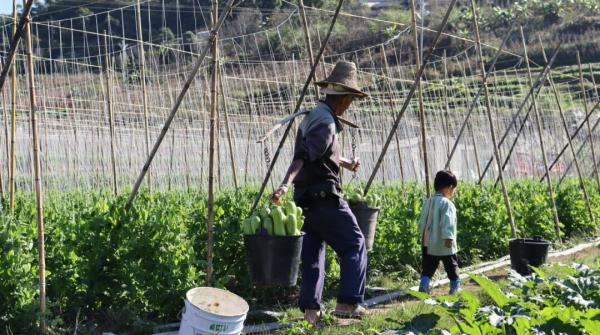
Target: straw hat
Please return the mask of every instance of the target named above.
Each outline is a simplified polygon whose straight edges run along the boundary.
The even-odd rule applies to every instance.
[[[360,90],[357,83],[357,70],[356,66],[353,62],[343,61],[339,61],[326,79],[315,83],[324,89],[320,90],[325,94],[332,95],[353,95],[360,98],[368,97],[368,94]]]

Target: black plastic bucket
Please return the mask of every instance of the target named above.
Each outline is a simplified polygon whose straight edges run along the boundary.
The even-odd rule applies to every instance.
[[[539,267],[546,262],[550,243],[538,236],[534,236],[533,238],[518,238],[509,240],[509,250],[511,262],[511,268],[513,269],[522,275],[527,275],[531,274],[531,270],[529,266]]]
[[[296,285],[300,261],[300,256],[302,247],[303,235],[297,236],[281,236],[259,235],[245,235],[244,240],[246,256],[248,266],[252,284],[258,287],[270,287],[277,286],[290,287]]]
[[[350,208],[355,216],[359,226],[364,236],[366,245],[368,250],[372,250],[373,247],[379,211],[379,208],[370,208],[367,204],[363,202],[356,203],[350,204]]]

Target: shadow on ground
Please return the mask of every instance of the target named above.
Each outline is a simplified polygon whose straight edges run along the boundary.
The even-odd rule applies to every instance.
[[[439,316],[433,313],[419,314],[409,321],[405,323],[403,328],[398,330],[389,330],[380,334],[381,335],[396,335],[405,334],[410,332],[418,334],[421,333],[426,333],[431,330],[435,328],[440,318]],[[394,320],[389,319],[385,321],[392,322],[397,322]]]

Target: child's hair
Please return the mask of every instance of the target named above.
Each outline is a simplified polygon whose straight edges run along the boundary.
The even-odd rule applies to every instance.
[[[456,176],[449,170],[442,170],[438,172],[437,173],[434,180],[434,188],[436,191],[440,191],[444,188],[449,187],[456,188],[458,181]]]

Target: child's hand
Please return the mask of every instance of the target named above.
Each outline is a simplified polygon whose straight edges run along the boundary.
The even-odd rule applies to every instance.
[[[445,247],[447,248],[451,248],[452,246],[452,244],[453,240],[451,239],[445,239],[444,242]]]

